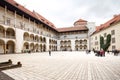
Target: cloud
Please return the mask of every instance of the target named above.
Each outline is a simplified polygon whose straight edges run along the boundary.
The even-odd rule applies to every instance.
[[[32,1],[28,0],[14,0],[16,1],[22,4],[22,5],[26,5],[26,9],[27,8],[31,10],[35,10],[36,11],[43,16],[55,24],[56,27],[64,27],[73,26],[73,23],[77,20],[81,18],[86,20],[90,22],[96,22],[97,25],[101,24],[102,22],[102,24],[111,18],[114,14],[118,14],[120,13],[120,9],[119,6],[120,8],[119,2],[120,4],[120,0],[114,1],[116,0],[83,0],[85,1],[81,0],[36,0]]]

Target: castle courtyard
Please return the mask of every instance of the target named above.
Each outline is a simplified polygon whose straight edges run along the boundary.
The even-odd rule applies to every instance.
[[[38,53],[18,54],[14,54],[0,55],[0,62],[3,62],[9,60],[7,59],[11,59],[13,62],[13,64],[16,64],[19,60],[22,64],[22,67],[13,69],[6,70],[2,71],[2,72],[6,74],[12,78],[16,80],[120,80],[120,56],[114,56],[114,55],[110,53],[111,54],[106,54],[106,56],[104,57],[99,57],[95,56],[93,52],[90,53],[92,54],[86,54],[86,52],[84,51],[75,51],[69,52],[71,51],[60,52],[61,51],[57,52],[51,52],[51,56],[50,57],[48,52]],[[5,77],[4,79],[0,79],[1,80],[6,80]]]

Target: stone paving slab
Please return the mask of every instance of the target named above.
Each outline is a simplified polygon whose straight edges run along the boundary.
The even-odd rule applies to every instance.
[[[21,61],[23,65],[23,67],[14,69],[7,70],[3,71],[3,72],[11,77],[16,80],[120,80],[120,56],[114,56],[110,54],[107,54],[106,57],[97,57],[92,53],[87,55],[85,52],[52,52],[52,56],[49,56],[48,52],[44,53],[40,53],[26,54],[16,54],[4,55],[0,55],[0,62],[5,61],[9,59],[12,59],[15,64],[19,61]]]

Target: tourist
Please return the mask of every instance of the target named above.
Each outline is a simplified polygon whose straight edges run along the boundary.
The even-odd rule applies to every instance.
[[[105,56],[105,52],[102,48],[100,51],[100,56],[102,56],[100,57]]]
[[[90,51],[86,50],[86,54],[90,53],[88,52]]]
[[[119,52],[119,51],[115,49],[113,52],[115,56],[118,56]]]
[[[51,51],[49,49],[49,56],[51,56]]]

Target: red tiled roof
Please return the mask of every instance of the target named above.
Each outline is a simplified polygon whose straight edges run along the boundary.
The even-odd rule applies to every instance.
[[[84,30],[88,30],[88,28],[86,27],[68,27],[66,28],[57,28],[58,31],[61,32],[74,31]]]
[[[120,21],[120,13],[119,15],[115,15],[112,19],[103,24],[101,24],[101,25],[96,27],[96,32],[95,30],[94,34],[99,32],[103,30],[104,29],[108,28],[109,27],[113,24],[118,23],[116,22]]]
[[[76,21],[74,24],[77,22],[86,22],[81,24],[85,24],[85,25],[79,25],[79,26],[74,25],[73,27],[67,27],[67,28],[57,28],[58,32],[66,32],[66,31],[80,31],[80,30],[88,30],[88,28],[85,26],[87,21],[86,20],[80,19]]]
[[[31,15],[31,16],[36,18],[34,14],[29,10],[25,8],[25,7],[18,3],[13,0],[5,0],[5,1],[19,9],[28,14]]]
[[[80,19],[75,22],[88,22],[86,20]]]
[[[53,28],[55,28],[54,24],[42,16],[38,13],[34,11],[33,12],[39,20],[48,25],[52,27]]]
[[[82,19],[77,20],[75,23],[74,21],[74,25],[79,22],[81,24],[86,25],[87,23],[87,21]],[[76,27],[75,25],[74,27]]]

